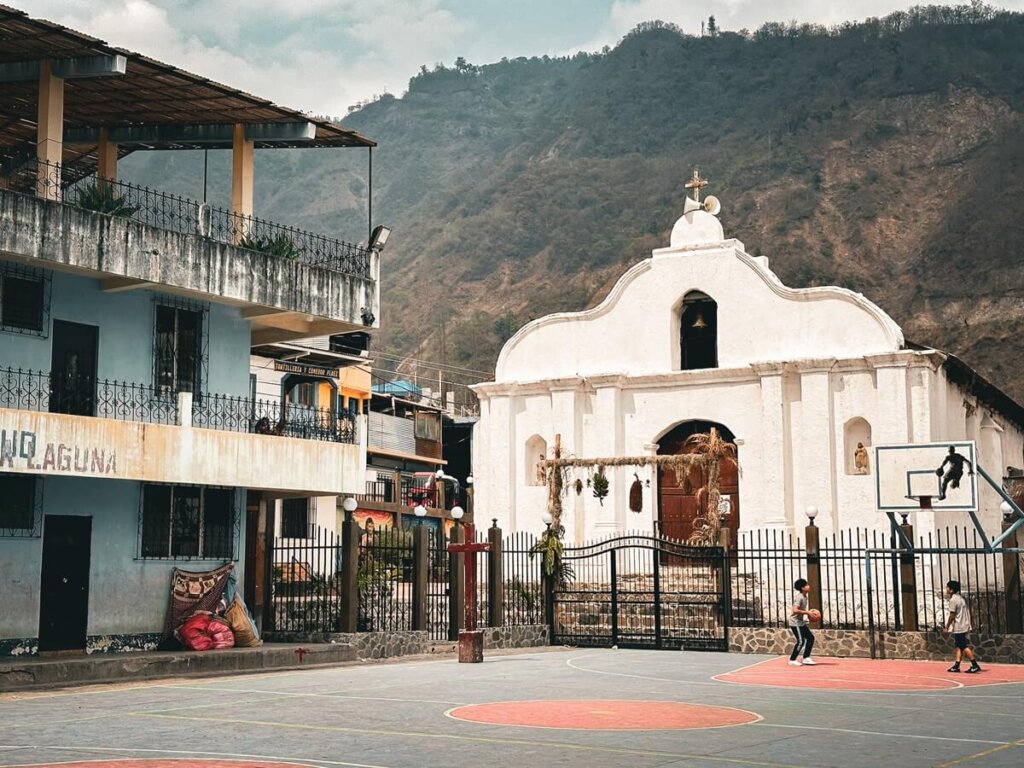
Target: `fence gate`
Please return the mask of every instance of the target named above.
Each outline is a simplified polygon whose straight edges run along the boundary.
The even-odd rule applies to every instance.
[[[645,536],[624,536],[577,548],[566,547],[553,592],[553,643],[583,646],[724,651],[728,649],[729,562],[722,548],[689,546],[667,539]]]

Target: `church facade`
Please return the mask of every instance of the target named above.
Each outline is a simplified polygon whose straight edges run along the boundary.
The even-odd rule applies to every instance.
[[[714,428],[737,445],[739,470],[723,471],[720,487],[730,500],[727,523],[735,531],[769,528],[800,530],[807,524],[806,510],[814,506],[823,535],[854,526],[887,529],[889,520],[875,508],[874,445],[975,440],[979,462],[995,479],[1024,456],[1024,409],[949,354],[908,344],[900,328],[883,310],[858,293],[838,287],[788,288],[770,270],[767,258],[748,255],[740,241],[725,238],[718,219],[699,209],[677,220],[669,244],[625,272],[601,304],[586,311],[548,315],[526,324],[502,349],[493,381],[475,386],[482,409],[474,437],[475,505],[482,518],[496,518],[505,531],[543,532],[548,489],[541,458],[551,458],[557,440],[563,458],[610,458],[680,453],[688,435]],[[566,469],[563,520],[567,542],[580,542],[622,531],[656,531],[687,539],[702,501],[694,487],[648,465],[608,467],[608,497],[594,494],[594,469]],[[969,522],[962,512],[919,512],[911,516],[918,532]],[[999,530],[999,496],[981,482],[979,518],[990,533]],[[643,487],[641,512],[629,511],[629,492],[636,479]]]

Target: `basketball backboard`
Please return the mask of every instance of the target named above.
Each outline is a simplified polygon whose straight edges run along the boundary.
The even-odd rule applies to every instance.
[[[939,443],[886,445],[875,447],[876,503],[880,511],[906,513],[920,508],[919,497],[929,496],[932,508],[938,510],[963,511],[978,511],[978,497],[975,444],[971,440]]]

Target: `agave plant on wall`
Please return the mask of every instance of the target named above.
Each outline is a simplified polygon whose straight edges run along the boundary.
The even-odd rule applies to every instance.
[[[113,184],[100,184],[93,183],[78,189],[75,196],[75,205],[86,210],[115,216],[130,217],[139,210],[138,206],[132,205],[114,192]]]

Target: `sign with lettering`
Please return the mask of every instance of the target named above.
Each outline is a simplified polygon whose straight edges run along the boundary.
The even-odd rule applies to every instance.
[[[0,468],[43,471],[86,473],[117,476],[117,455],[115,449],[92,445],[68,445],[62,442],[47,442],[33,431],[12,429],[0,429]]]
[[[300,374],[328,378],[337,378],[339,369],[335,367],[334,368],[321,366],[317,366],[303,363],[278,360],[274,362],[274,367],[275,371]]]

